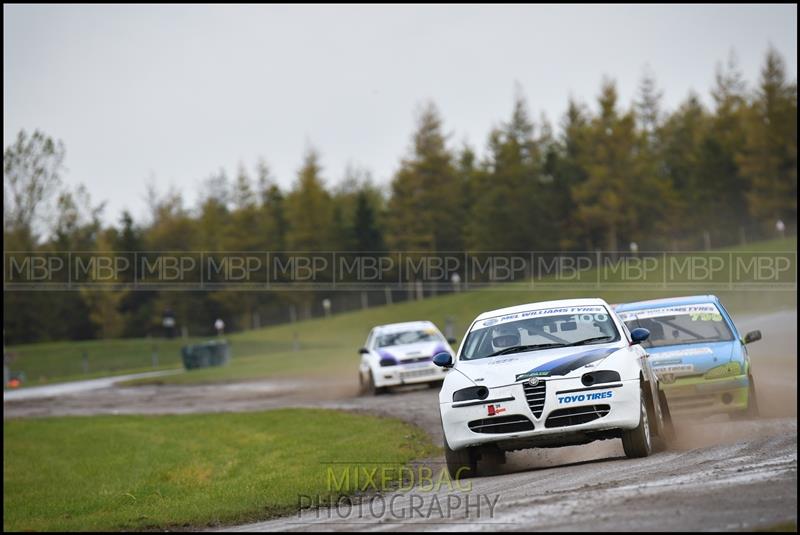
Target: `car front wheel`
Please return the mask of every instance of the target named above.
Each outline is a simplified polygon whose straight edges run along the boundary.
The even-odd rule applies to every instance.
[[[753,377],[748,374],[748,381],[749,385],[748,390],[748,396],[747,407],[744,411],[737,413],[731,415],[732,419],[740,420],[743,419],[751,419],[758,418],[760,415],[757,399],[755,386]]]
[[[451,450],[445,437],[443,440],[443,447],[445,454],[446,464],[451,480],[460,480],[477,476],[477,452],[472,448],[465,448],[457,450]]]
[[[663,421],[661,436],[664,440],[669,441],[674,440],[676,436],[674,425],[666,396],[663,391],[659,390],[658,392]]]
[[[640,421],[636,428],[628,430],[623,430],[622,439],[624,451],[627,457],[632,458],[648,457],[652,451],[652,439],[650,425],[648,417],[647,397],[643,389],[640,389]]]
[[[379,395],[383,394],[387,392],[387,387],[378,387],[375,385],[374,376],[370,370],[366,387],[366,394],[371,395]]]

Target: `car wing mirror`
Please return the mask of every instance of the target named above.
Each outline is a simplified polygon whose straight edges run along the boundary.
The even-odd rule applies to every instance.
[[[749,331],[745,336],[744,341],[745,345],[762,339],[762,334],[760,330]]]
[[[446,339],[449,344],[455,344],[457,341],[457,339],[453,337],[450,337]]]
[[[631,336],[632,344],[639,344],[643,342],[648,339],[650,335],[650,331],[642,327],[631,330]]]
[[[361,347],[358,351],[359,354],[368,354],[369,352],[369,350],[365,347]]]
[[[433,363],[438,366],[445,368],[449,368],[453,367],[453,359],[451,354],[447,352],[441,352],[436,354],[433,358]]]

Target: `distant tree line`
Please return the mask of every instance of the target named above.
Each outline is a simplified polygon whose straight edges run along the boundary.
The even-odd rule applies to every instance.
[[[102,205],[94,205],[86,188],[68,189],[61,184],[65,147],[41,132],[21,133],[4,151],[4,250],[47,251],[281,251],[398,251],[452,251],[621,250],[635,241],[641,249],[694,249],[712,241],[714,247],[773,235],[778,218],[793,231],[797,215],[797,84],[787,78],[784,62],[775,50],[768,50],[758,81],[749,88],[734,60],[718,66],[709,108],[693,93],[674,110],[663,110],[661,93],[652,74],[644,75],[632,106],[621,106],[614,81],[603,81],[594,107],[572,100],[558,126],[531,117],[522,95],[516,96],[510,117],[489,131],[484,152],[467,145],[454,146],[434,103],[421,108],[411,143],[387,189],[376,185],[367,170],[350,167],[338,184],[332,186],[315,149],[307,150],[291,189],[281,189],[264,161],[250,170],[241,164],[232,177],[222,169],[206,180],[197,206],[186,207],[181,191],[148,189],[149,218],[138,223],[126,211],[112,227],[102,224]],[[224,317],[231,330],[252,327],[255,317],[286,319],[287,305],[295,305],[303,317],[322,296],[318,293],[170,292],[4,292],[4,325],[6,342],[145,335],[156,330],[163,310],[174,309],[179,321],[194,333],[208,333],[215,317]]]

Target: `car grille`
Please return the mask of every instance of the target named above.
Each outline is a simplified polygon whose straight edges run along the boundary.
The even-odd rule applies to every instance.
[[[535,418],[539,418],[541,417],[545,402],[546,386],[546,381],[542,381],[534,387],[526,383],[523,384],[523,387],[528,405]]]
[[[404,359],[399,361],[398,364],[410,364],[417,363],[433,361],[431,356],[426,356],[428,357],[416,357]]]
[[[610,405],[591,405],[572,408],[556,410],[550,413],[545,423],[545,428],[550,428],[571,426],[583,424],[606,416],[610,411]]]
[[[406,379],[422,377],[435,374],[439,370],[436,368],[425,368],[400,372],[400,379]]]
[[[475,433],[497,434],[530,431],[534,429],[534,424],[526,417],[522,415],[510,415],[506,416],[475,420],[468,423],[468,427]]]

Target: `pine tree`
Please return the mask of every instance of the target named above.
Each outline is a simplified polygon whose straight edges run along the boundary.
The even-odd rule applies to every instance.
[[[496,128],[489,135],[487,159],[483,163],[483,171],[474,192],[474,203],[468,229],[471,237],[471,247],[480,250],[521,251],[550,248],[555,241],[555,224],[550,215],[550,190],[543,168],[542,143],[535,138],[535,127],[529,116],[526,104],[518,89],[510,120]]]
[[[697,229],[708,228],[708,214],[705,207],[715,203],[714,192],[707,188],[702,159],[702,148],[709,131],[709,120],[697,94],[690,94],[674,113],[667,118],[661,130],[662,143],[659,161],[664,172],[679,195],[669,213],[670,233],[674,239],[697,237]]]
[[[382,234],[378,224],[376,215],[374,209],[366,192],[362,190],[357,193],[354,217],[354,221],[352,229],[352,240],[355,250],[366,252],[376,252],[383,251],[385,247]]]
[[[557,212],[562,216],[558,218],[559,226],[559,246],[567,249],[581,247],[583,239],[593,244],[599,242],[600,237],[590,229],[582,228],[575,224],[573,216],[578,206],[573,198],[573,190],[587,179],[587,173],[583,166],[584,153],[587,149],[588,138],[590,134],[588,112],[583,106],[571,98],[562,122],[562,134],[558,143],[551,149],[556,153],[550,156],[556,197]]]
[[[655,77],[651,70],[647,68],[640,82],[639,90],[635,104],[635,110],[639,129],[645,133],[645,138],[652,147],[657,143],[658,137],[658,130],[660,126],[662,117],[661,106],[661,101],[663,97],[663,92],[658,89]]]
[[[747,209],[745,194],[748,185],[735,158],[743,151],[745,140],[745,116],[747,99],[746,86],[735,56],[732,52],[724,66],[718,64],[712,96],[714,103],[714,109],[708,120],[708,129],[700,146],[700,174],[703,180],[696,185],[696,193],[683,191],[684,195],[697,194],[700,202],[694,208],[700,217],[695,232],[715,232],[722,241],[734,239],[738,234],[738,225],[730,223],[746,223]]]
[[[435,251],[459,251],[463,246],[459,208],[461,204],[460,194],[462,190],[459,178],[453,163],[453,157],[446,145],[446,138],[442,131],[441,117],[433,104],[429,104],[422,109],[413,138],[411,154],[403,161],[392,182],[388,218],[388,237],[391,247],[396,250]]]
[[[748,181],[747,203],[751,214],[765,225],[773,225],[778,218],[787,221],[796,220],[797,184],[797,89],[796,82],[791,83],[786,80],[785,65],[777,50],[769,49],[761,73],[759,88],[754,101],[747,111],[747,124],[745,144],[737,159],[742,173]]]
[[[251,181],[244,166],[240,163],[235,182],[232,189],[232,202],[235,209],[240,210],[250,208],[254,206],[256,201],[252,188]]]
[[[232,196],[231,190],[225,170],[221,169],[218,173],[210,176],[205,182],[199,207],[200,216],[197,225],[198,234],[201,250],[210,251],[221,251],[225,248],[224,244],[228,241],[231,228],[230,223],[230,211],[229,207]]]
[[[577,204],[576,215],[577,223],[587,229],[596,229],[604,235],[603,246],[611,251],[620,250],[622,244],[630,240],[640,241],[646,235],[647,223],[659,213],[650,211],[648,199],[652,196],[658,197],[653,177],[648,175],[648,169],[643,172],[636,148],[638,141],[633,112],[620,113],[617,108],[617,91],[613,82],[605,81],[598,99],[600,114],[592,119],[586,146],[581,158],[581,165],[586,171],[587,179],[573,187],[573,198]]]
[[[300,251],[324,251],[331,250],[331,228],[333,220],[333,207],[330,194],[326,190],[322,179],[318,153],[311,148],[305,155],[303,164],[298,173],[298,178],[294,188],[286,198],[286,214],[288,229],[286,237],[288,247],[293,250]]]

